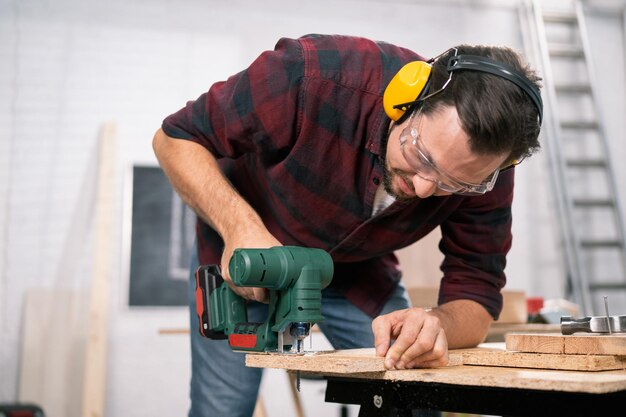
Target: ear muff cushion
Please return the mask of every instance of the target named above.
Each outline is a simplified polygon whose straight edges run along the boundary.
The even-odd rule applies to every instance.
[[[404,65],[392,79],[386,88],[383,97],[383,104],[385,112],[390,119],[396,121],[400,119],[405,112],[401,109],[394,109],[392,106],[413,101],[417,99],[427,83],[431,73],[431,65],[423,61],[414,61]]]

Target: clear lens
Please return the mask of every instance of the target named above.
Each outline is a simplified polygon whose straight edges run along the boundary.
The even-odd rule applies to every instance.
[[[473,185],[467,184],[459,188],[453,189],[453,187],[449,187],[448,184],[438,182],[438,187],[443,190],[449,192],[459,195],[481,195],[492,190],[495,185],[499,172],[497,169],[491,176],[482,183],[477,185]]]
[[[460,195],[481,195],[493,189],[499,173],[499,170],[494,171],[489,177],[479,184],[464,183],[453,178],[441,172],[430,160],[421,148],[421,144],[419,140],[419,126],[416,127],[412,116],[407,127],[401,132],[400,139],[400,144],[403,155],[409,164],[415,171],[417,175],[426,180],[434,182],[440,190]],[[418,123],[422,122],[419,114],[418,117]]]

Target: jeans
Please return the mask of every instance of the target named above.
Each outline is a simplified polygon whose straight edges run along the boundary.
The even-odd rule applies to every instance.
[[[259,368],[249,368],[245,366],[245,354],[232,351],[227,340],[213,340],[202,337],[199,333],[199,320],[196,314],[195,287],[195,271],[199,263],[194,250],[191,268],[189,291],[188,291],[190,307],[192,368],[189,417],[249,417],[253,414],[263,370]],[[318,326],[335,349],[374,347],[374,340],[371,326],[372,318],[350,303],[337,290],[326,288],[322,293],[322,313],[325,318]],[[381,314],[409,307],[409,301],[404,287],[399,284],[385,305]],[[267,305],[250,301],[248,305],[248,321],[253,322],[263,322],[267,314]]]

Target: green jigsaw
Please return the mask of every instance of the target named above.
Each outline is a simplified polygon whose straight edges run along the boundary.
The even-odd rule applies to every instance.
[[[303,340],[308,336],[312,325],[324,320],[321,311],[321,291],[330,284],[334,271],[333,261],[329,254],[321,249],[292,246],[278,246],[267,249],[236,249],[231,257],[228,268],[232,281],[236,286],[265,288],[269,290],[269,308],[267,320],[262,323],[248,322],[246,300],[235,293],[222,278],[218,265],[201,265],[196,272],[196,308],[200,323],[199,331],[202,336],[213,339],[228,339],[232,350],[258,352],[284,352],[301,353],[303,349]],[[283,334],[288,328],[293,343],[287,345],[283,343]]]

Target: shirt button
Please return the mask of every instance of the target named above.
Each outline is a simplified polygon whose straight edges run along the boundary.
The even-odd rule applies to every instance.
[[[377,177],[375,177],[373,178],[373,182],[375,185],[379,185],[380,181],[381,180]]]

